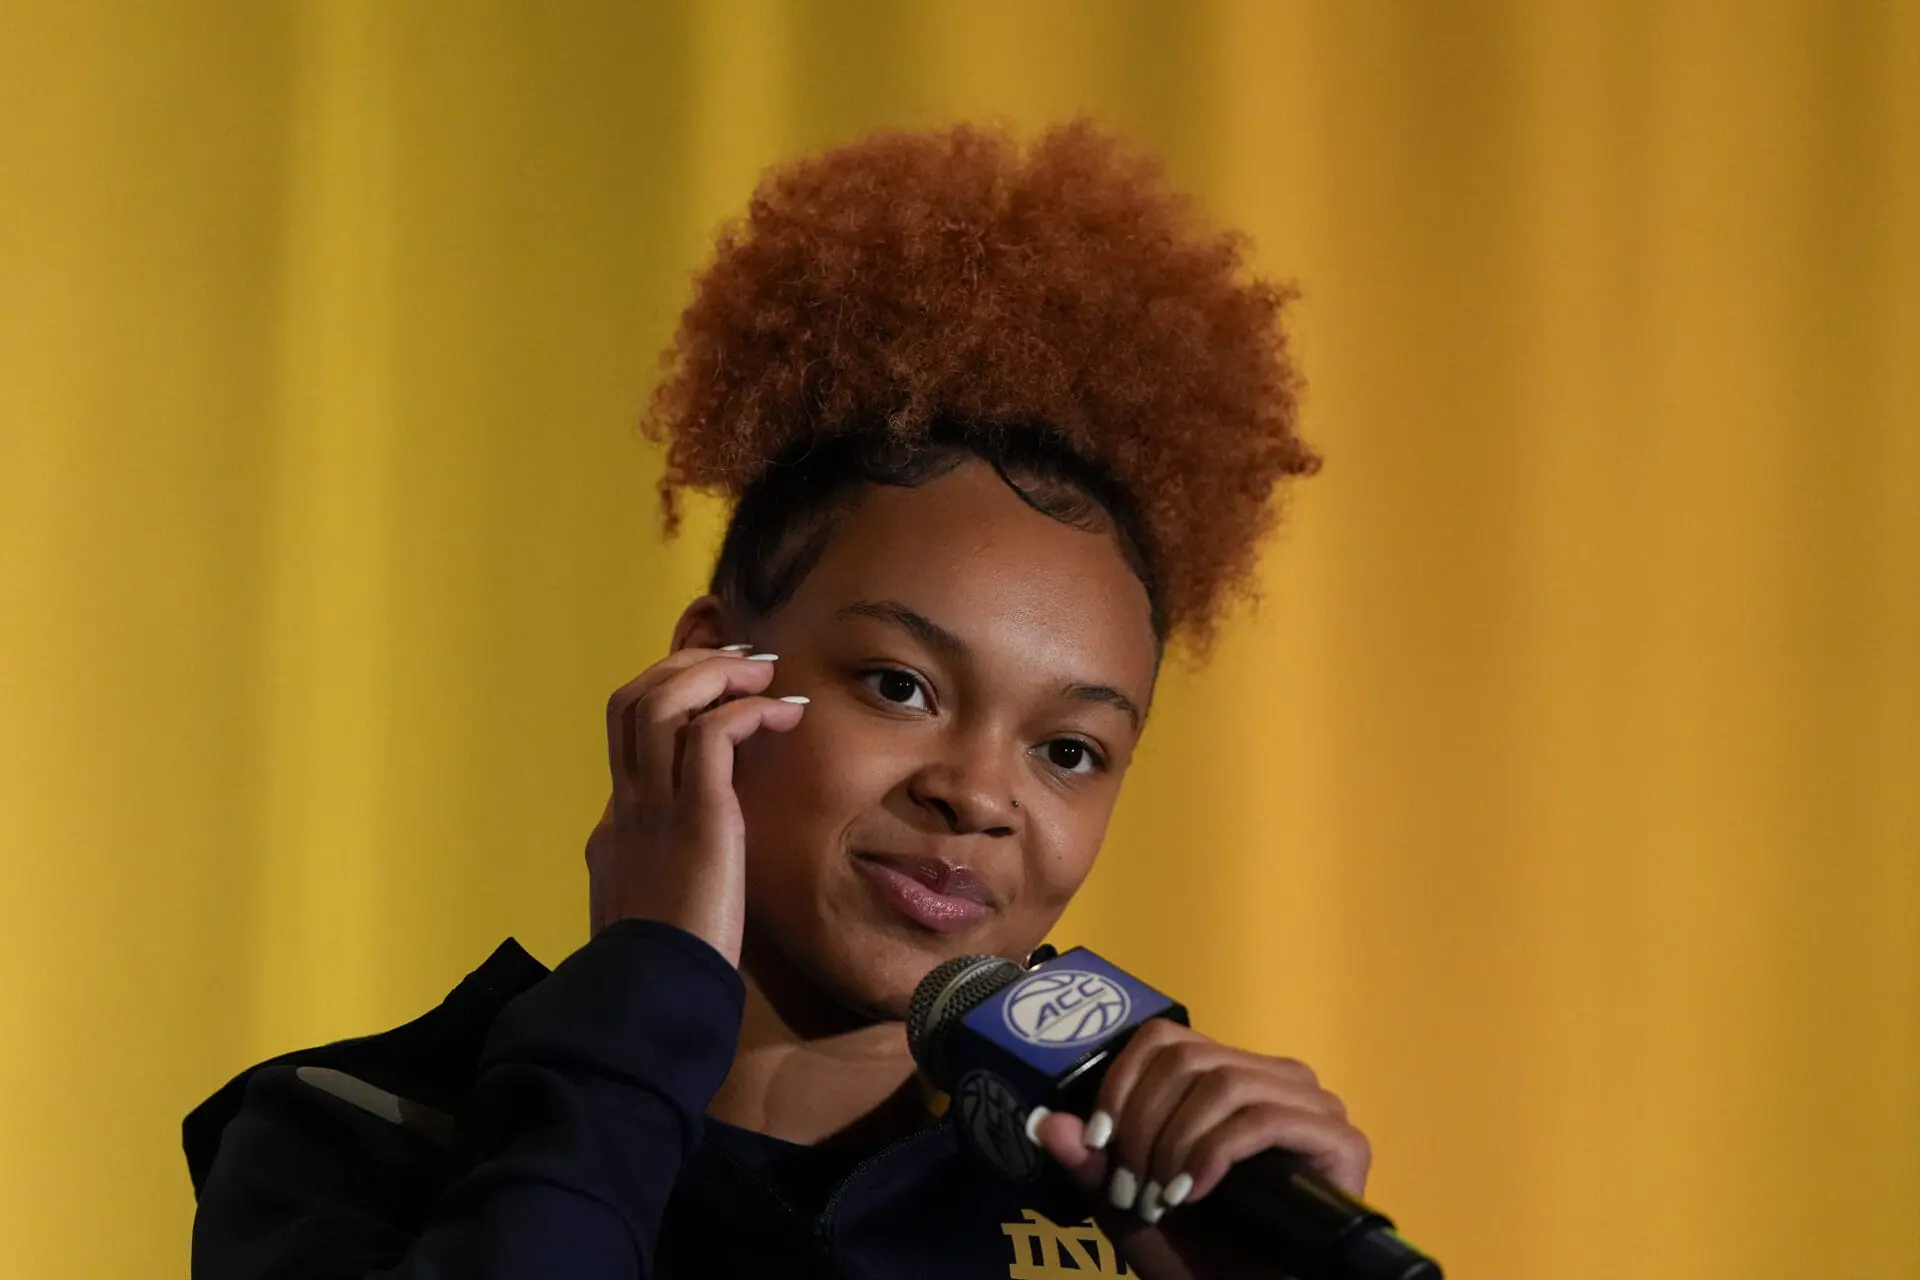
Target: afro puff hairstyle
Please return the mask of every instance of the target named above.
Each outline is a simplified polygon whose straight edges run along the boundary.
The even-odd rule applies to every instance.
[[[1031,505],[1091,528],[1110,520],[1152,603],[1157,640],[1179,639],[1204,654],[1227,602],[1249,593],[1258,546],[1281,515],[1281,481],[1317,472],[1322,461],[1295,433],[1300,380],[1280,321],[1293,289],[1246,276],[1240,237],[1202,224],[1188,199],[1165,185],[1158,163],[1083,119],[1049,131],[1024,150],[1005,132],[964,125],[929,133],[888,132],[769,171],[741,221],[727,225],[682,317],[643,429],[668,449],[660,490],[666,531],[677,529],[681,489],[713,491],[735,502],[713,589],[763,616],[787,597],[822,551],[834,519],[862,483],[918,484],[973,454],[988,460]]]

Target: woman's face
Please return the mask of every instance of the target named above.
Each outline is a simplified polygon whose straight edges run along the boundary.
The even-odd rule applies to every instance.
[[[755,647],[781,655],[770,695],[804,694],[812,701],[795,731],[753,737],[738,752],[735,779],[748,830],[748,931],[756,955],[861,1014],[901,1018],[917,983],[939,960],[971,952],[1021,957],[1042,940],[1092,867],[1148,705],[1156,662],[1147,596],[1109,533],[1078,529],[1031,509],[985,463],[970,461],[919,488],[873,486],[838,526],[819,562],[787,604],[753,631]]]

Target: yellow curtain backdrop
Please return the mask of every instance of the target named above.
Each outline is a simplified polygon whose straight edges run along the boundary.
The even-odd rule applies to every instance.
[[[425,1008],[508,933],[552,963],[585,938],[583,838],[603,798],[601,699],[655,658],[711,555],[715,512],[663,546],[650,501],[658,460],[631,432],[692,271],[766,163],[878,127],[996,116],[1027,130],[1085,110],[1153,145],[1220,218],[1251,231],[1262,269],[1299,278],[1310,437],[1329,457],[1265,561],[1266,598],[1204,671],[1172,670],[1101,865],[1062,929],[1182,994],[1216,1035],[1315,1062],[1377,1141],[1376,1197],[1461,1277],[1920,1276],[1920,347],[1920,11],[1896,3],[863,2],[94,4],[0,0],[0,1029],[0,1274],[184,1277],[191,1206],[176,1123],[234,1070],[275,1051],[390,1025]]]

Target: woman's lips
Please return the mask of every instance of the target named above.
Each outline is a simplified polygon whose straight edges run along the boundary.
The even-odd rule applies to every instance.
[[[935,932],[955,932],[973,925],[991,913],[991,893],[970,871],[935,860],[863,853],[855,855],[855,863],[886,902],[911,921]]]

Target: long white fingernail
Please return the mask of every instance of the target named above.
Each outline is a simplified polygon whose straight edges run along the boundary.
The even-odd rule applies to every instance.
[[[1175,1207],[1182,1203],[1192,1191],[1193,1179],[1189,1174],[1182,1172],[1169,1181],[1162,1195],[1162,1201],[1166,1206]]]
[[[778,655],[770,653],[758,653],[747,656],[746,660],[751,661],[771,662],[777,660]]]
[[[779,698],[780,701],[799,705],[807,705],[810,701],[809,697],[802,695],[787,695]]]
[[[726,652],[738,652],[748,650],[754,647],[749,643],[738,643],[721,646],[719,651]]]
[[[1037,1125],[1051,1113],[1050,1109],[1044,1106],[1035,1106],[1029,1113],[1024,1126],[1027,1139],[1035,1145],[1039,1145],[1037,1134]]]
[[[1095,1150],[1103,1150],[1111,1138],[1113,1130],[1113,1118],[1104,1111],[1096,1110],[1089,1119],[1084,1132],[1083,1140],[1086,1147]]]
[[[1131,1172],[1123,1167],[1116,1167],[1112,1173],[1109,1191],[1109,1198],[1112,1205],[1122,1210],[1130,1209],[1134,1205],[1138,1192],[1137,1180]]]
[[[1162,1188],[1156,1181],[1149,1179],[1142,1188],[1137,1208],[1139,1215],[1149,1223],[1156,1221],[1164,1211],[1162,1203]]]

